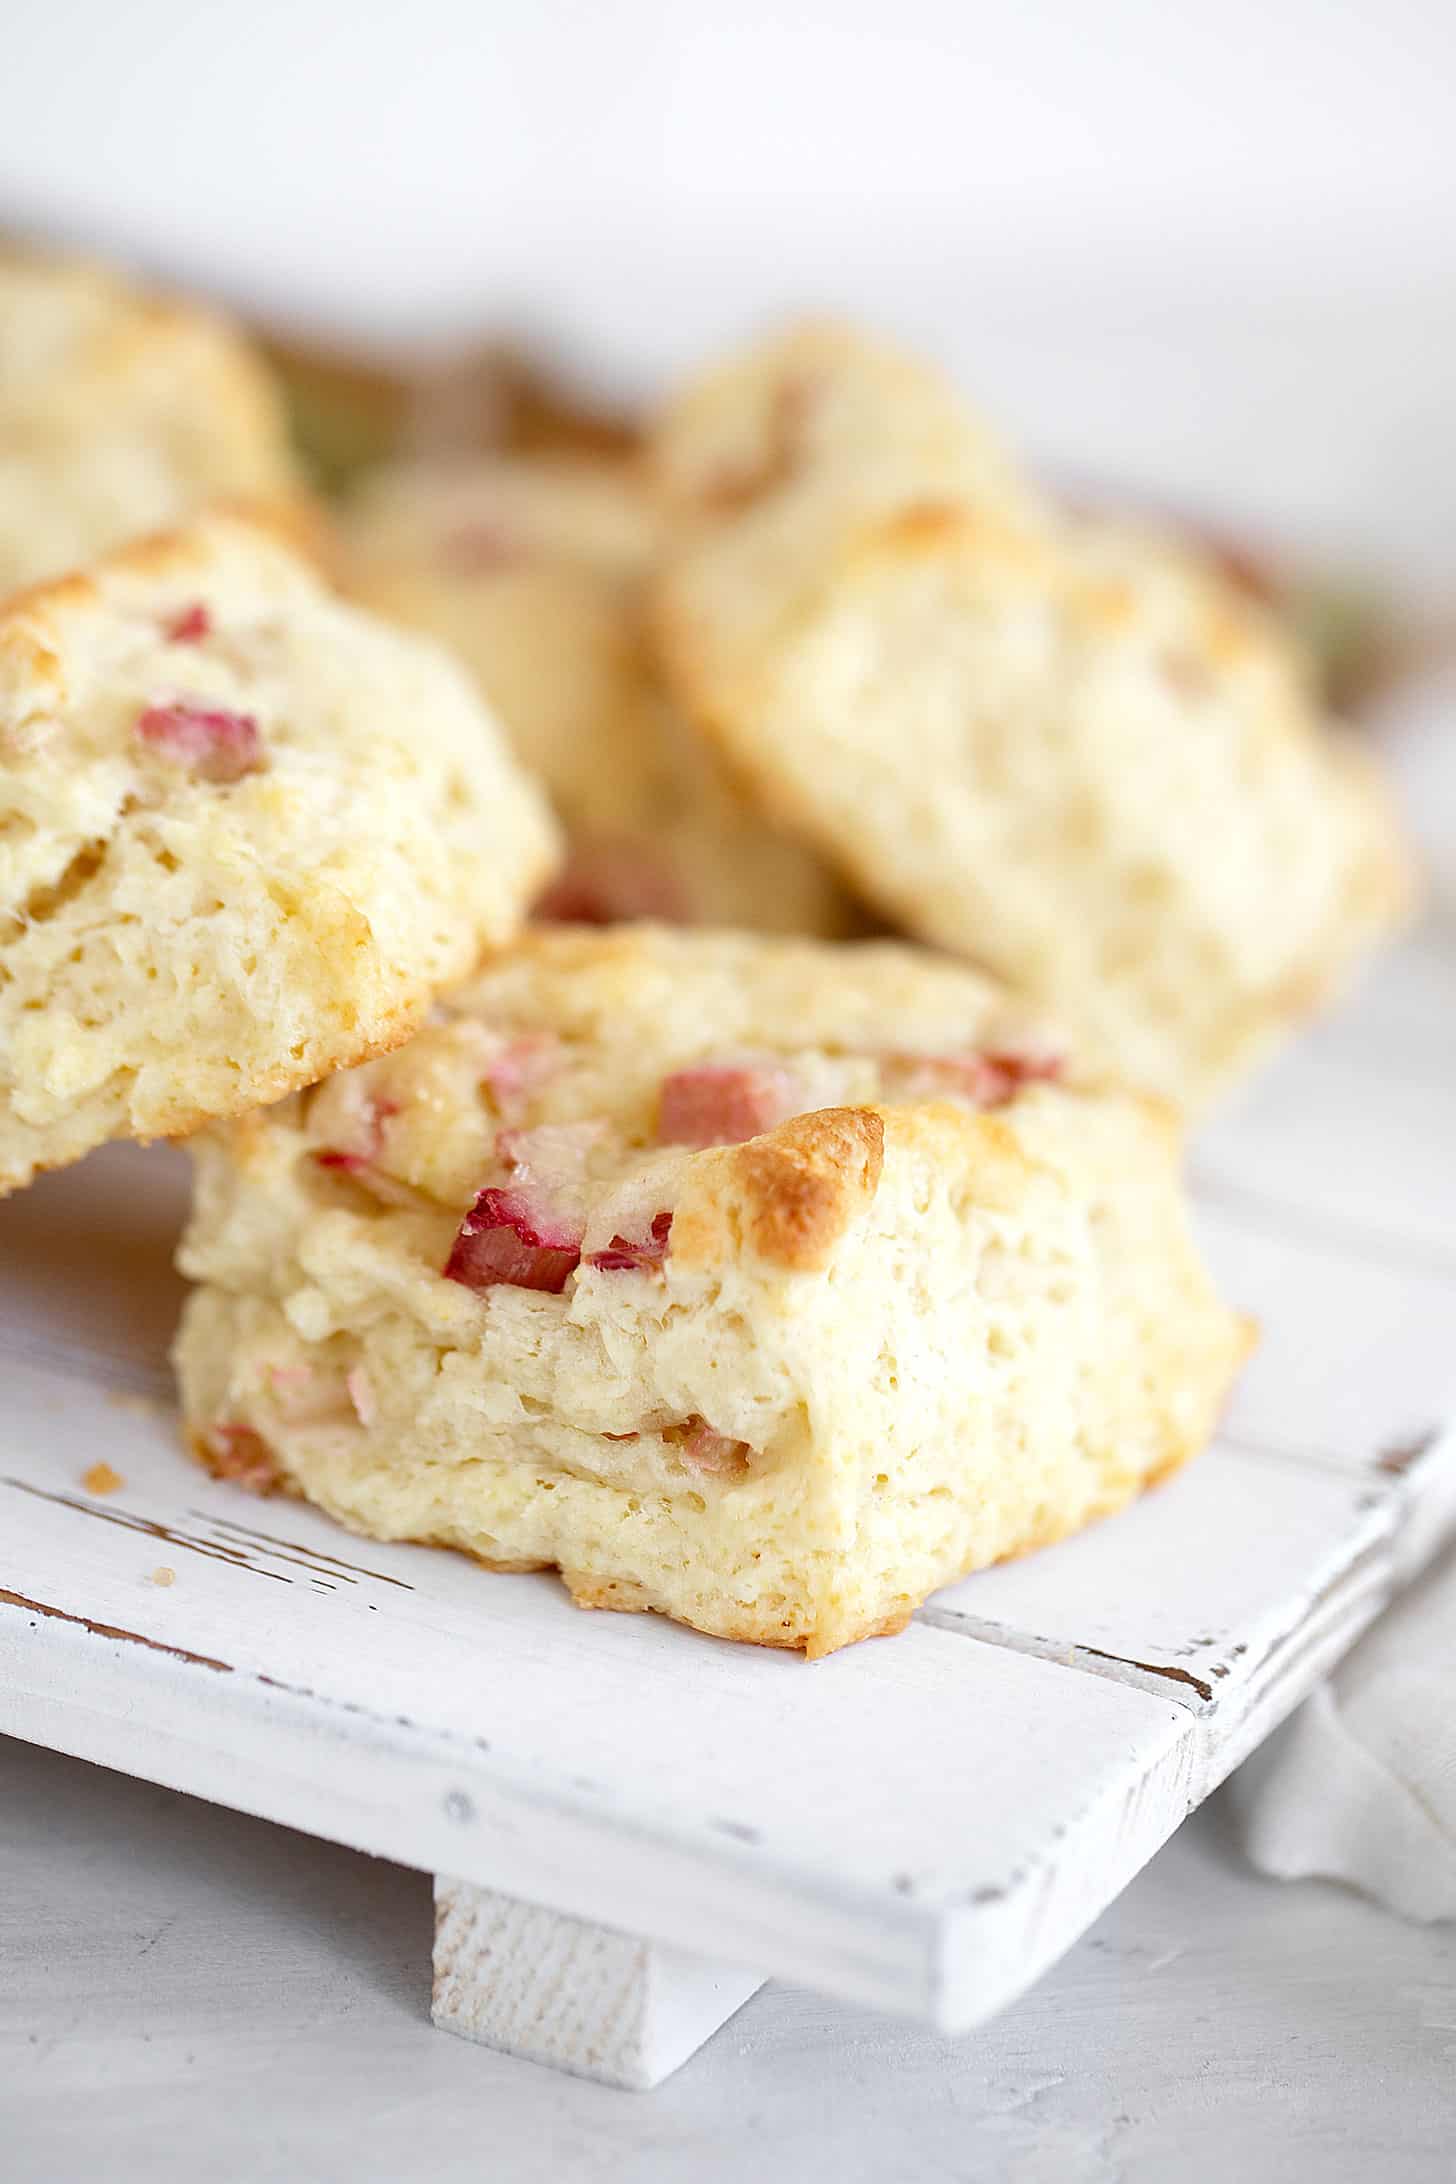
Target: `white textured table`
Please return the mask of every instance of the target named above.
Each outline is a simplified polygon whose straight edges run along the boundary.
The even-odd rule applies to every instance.
[[[428,1878],[47,1752],[0,1740],[0,2166],[5,2183],[272,2184],[347,2176],[352,2184],[607,2184],[734,2184],[822,2175],[842,2184],[1225,2184],[1368,2184],[1445,2184],[1456,2139],[1456,1929],[1416,1929],[1333,1887],[1261,1883],[1226,1843],[1217,1804],[1192,1821],[1059,1967],[997,2021],[958,2041],[772,1984],[648,2101],[433,2035],[428,2018]]]

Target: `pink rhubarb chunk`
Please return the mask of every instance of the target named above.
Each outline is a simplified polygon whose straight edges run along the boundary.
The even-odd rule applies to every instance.
[[[230,783],[263,767],[263,749],[257,723],[251,716],[179,702],[147,708],[136,723],[139,737],[165,758],[209,782]]]
[[[944,1092],[972,1101],[981,1108],[991,1108],[1007,1103],[1025,1083],[1056,1080],[1065,1065],[1061,1056],[1045,1053],[1002,1051],[972,1051],[939,1055],[898,1054],[891,1058],[906,1074],[908,1090],[921,1097]]]
[[[604,1271],[650,1271],[662,1266],[666,1256],[673,1216],[669,1210],[654,1215],[647,1237],[634,1240],[619,1233],[613,1235],[608,1246],[586,1256],[585,1265]]]
[[[693,1414],[677,1427],[669,1429],[665,1437],[678,1445],[684,1464],[705,1475],[724,1477],[740,1476],[747,1472],[752,1450],[746,1442],[718,1433],[701,1415]]]
[[[579,1263],[584,1223],[576,1214],[552,1206],[548,1196],[527,1186],[483,1189],[463,1221],[443,1271],[445,1277],[479,1293],[501,1284],[559,1294]]]
[[[981,1096],[984,1105],[995,1106],[1009,1100],[1021,1086],[1033,1082],[1057,1080],[1065,1064],[1062,1057],[1055,1054],[1003,1051],[987,1053],[979,1058],[984,1072]]]
[[[658,1137],[660,1142],[698,1147],[738,1143],[767,1130],[791,1111],[791,1098],[785,1073],[771,1067],[748,1064],[704,1064],[675,1071],[663,1079],[660,1095]]]
[[[210,635],[213,627],[210,612],[203,602],[196,602],[181,611],[165,624],[164,634],[172,643],[200,643]]]
[[[383,1151],[384,1125],[388,1119],[399,1112],[398,1103],[366,1096],[360,1107],[358,1135],[354,1143],[346,1147],[326,1147],[316,1151],[312,1157],[320,1167],[358,1173],[369,1168],[378,1161]]]

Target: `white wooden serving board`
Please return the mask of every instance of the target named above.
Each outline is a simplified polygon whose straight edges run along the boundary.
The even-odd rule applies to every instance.
[[[548,1576],[491,1576],[450,1554],[357,1542],[303,1506],[260,1501],[204,1477],[178,1454],[164,1353],[180,1292],[167,1261],[186,1186],[180,1154],[118,1147],[0,1207],[0,1729],[434,1872],[440,1882],[436,2018],[469,2035],[623,2083],[655,2083],[769,1974],[959,2029],[1006,2004],[1068,1946],[1198,1802],[1295,1703],[1456,1524],[1456,1437],[1446,1430],[1456,1374],[1456,946],[1432,927],[1395,955],[1344,1015],[1319,1029],[1196,1145],[1194,1167],[1206,1243],[1229,1294],[1265,1326],[1219,1445],[1170,1485],[1083,1537],[941,1592],[902,1634],[815,1663],[710,1640],[653,1618],[581,1613]],[[126,1483],[103,1498],[81,1479],[103,1457]]]

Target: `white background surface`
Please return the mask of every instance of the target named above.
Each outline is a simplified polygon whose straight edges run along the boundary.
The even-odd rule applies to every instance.
[[[1040,454],[1066,470],[1166,492],[1402,569],[1436,603],[1452,593],[1456,507],[1451,360],[1456,351],[1456,12],[1437,0],[1186,7],[1145,0],[815,6],[470,4],[470,0],[259,0],[246,11],[171,0],[8,0],[0,81],[0,214],[126,248],[152,264],[302,317],[394,335],[509,324],[541,333],[585,376],[638,388],[751,321],[800,302],[853,307],[938,348]],[[427,1879],[19,1746],[0,1746],[0,2168],[7,2184],[90,2174],[191,2184],[304,2176],[661,2180],[808,2176],[1133,2184],[1445,2179],[1456,2129],[1456,1939],[1407,1927],[1332,1889],[1268,1887],[1242,1870],[1209,1814],[1184,1833],[1040,1989],[963,2045],[771,1987],[679,2078],[646,2101],[564,2081],[429,2032]]]
[[[432,2033],[428,2023],[428,1879],[40,1751],[0,1742],[0,1902],[5,1903],[4,1977],[0,1981],[0,2170],[8,2184],[144,2178],[150,2184],[284,2184],[345,2177],[363,2184],[735,2184],[827,2178],[838,2184],[1346,2184],[1445,2184],[1456,2142],[1456,1931],[1409,1927],[1332,1886],[1260,1882],[1229,1847],[1216,1806],[1194,1820],[1046,1982],[993,2024],[958,2043],[771,1984],[665,2087],[643,2096],[596,2087]]]
[[[1439,0],[1226,0],[1217,8],[1164,0],[894,0],[612,0],[252,0],[6,0],[0,90],[0,214],[116,245],[230,294],[315,320],[399,335],[507,325],[538,334],[583,376],[639,388],[765,317],[807,305],[850,308],[940,350],[1011,429],[1060,469],[1180,495],[1354,553],[1397,557],[1432,590],[1448,576],[1456,521],[1456,465],[1432,455],[1450,420],[1456,309],[1456,10]]]

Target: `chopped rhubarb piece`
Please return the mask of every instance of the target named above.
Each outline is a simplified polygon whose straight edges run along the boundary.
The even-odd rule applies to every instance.
[[[261,1435],[246,1425],[221,1423],[213,1426],[204,1438],[202,1452],[209,1468],[215,1477],[226,1479],[262,1496],[270,1494],[281,1482],[271,1449]]]
[[[747,1471],[752,1450],[748,1443],[719,1433],[699,1414],[693,1414],[676,1426],[667,1429],[663,1438],[676,1445],[685,1464],[702,1475],[723,1477],[741,1476]]]
[[[385,1122],[400,1111],[397,1103],[365,1094],[358,1105],[358,1133],[354,1143],[348,1147],[330,1146],[314,1151],[313,1158],[320,1167],[354,1173],[367,1169],[379,1160],[383,1151]]]
[[[1065,1066],[1064,1057],[1049,1052],[1037,1053],[1004,1051],[988,1053],[984,1058],[986,1065],[998,1081],[993,1104],[1010,1098],[1020,1086],[1034,1082],[1052,1082],[1060,1077]]]
[[[904,1074],[905,1088],[917,1097],[946,1093],[966,1099],[983,1108],[992,1108],[1008,1102],[1022,1085],[1035,1081],[1050,1081],[1059,1076],[1064,1065],[1059,1055],[1004,1051],[933,1055],[899,1054],[891,1059]]]
[[[257,723],[251,716],[179,702],[150,707],[138,718],[137,731],[142,740],[171,762],[184,766],[198,777],[216,783],[230,783],[263,767],[262,743]]]
[[[583,1224],[577,1215],[552,1209],[545,1193],[526,1188],[483,1189],[463,1221],[443,1271],[445,1277],[479,1293],[501,1284],[559,1294],[580,1261]]]
[[[781,1122],[793,1108],[788,1074],[772,1066],[738,1063],[696,1065],[671,1073],[663,1081],[660,1094],[658,1133],[659,1142],[701,1147],[742,1142]]]
[[[212,633],[211,614],[205,604],[197,601],[180,612],[165,624],[165,635],[172,643],[201,643]]]
[[[584,1264],[605,1271],[648,1271],[661,1267],[665,1259],[673,1216],[670,1211],[662,1211],[653,1218],[647,1238],[633,1240],[619,1233],[613,1235],[607,1247],[587,1255]]]
[[[667,855],[643,837],[580,837],[572,846],[565,870],[536,903],[534,916],[545,921],[604,925],[631,919],[655,919],[682,924],[690,921],[690,906],[684,888]]]

